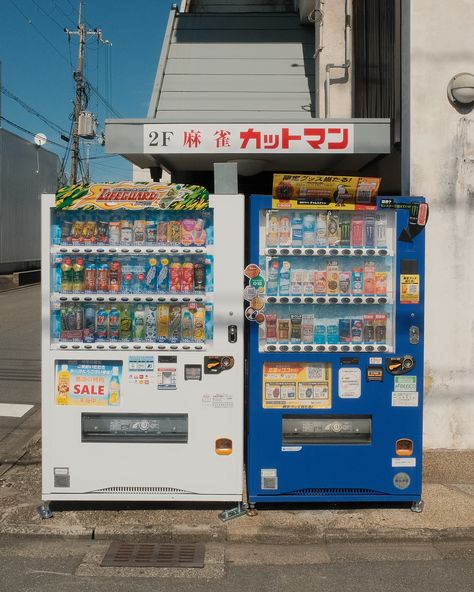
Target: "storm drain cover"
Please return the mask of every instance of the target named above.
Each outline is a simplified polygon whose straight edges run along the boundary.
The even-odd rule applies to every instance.
[[[101,564],[102,567],[171,567],[204,568],[205,545],[202,543],[188,544],[134,543],[112,542]]]

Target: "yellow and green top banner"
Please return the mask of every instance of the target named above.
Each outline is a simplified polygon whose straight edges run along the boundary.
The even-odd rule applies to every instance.
[[[382,178],[320,175],[292,174],[274,174],[273,179],[272,206],[276,209],[335,209],[358,210],[372,210],[376,208],[376,199]]]
[[[172,210],[201,210],[209,208],[209,192],[202,186],[173,183],[168,184],[155,182],[136,183],[128,182],[109,183],[82,185],[73,185],[64,187],[58,190],[55,197],[55,208],[59,210],[105,210],[112,211],[118,209],[138,210],[147,209]]]

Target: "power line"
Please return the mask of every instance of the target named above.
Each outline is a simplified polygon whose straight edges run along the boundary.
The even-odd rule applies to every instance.
[[[109,111],[115,115],[119,118],[122,118],[122,115],[111,106],[110,104],[101,94],[88,80],[84,78],[85,82],[87,83],[91,90],[101,101],[109,110]]]
[[[64,28],[64,26],[62,25],[48,13],[35,1],[37,0],[31,0],[36,7],[48,18],[58,26],[59,26],[62,31]]]
[[[42,38],[61,58],[63,60],[69,65],[67,59],[51,42],[33,22],[19,7],[14,0],[10,0],[11,3],[27,22],[28,24],[32,26],[35,30]]]
[[[0,119],[7,123],[13,127],[26,133],[34,137],[35,133],[17,124],[2,116],[0,116]],[[48,140],[48,142],[63,149],[66,148],[62,145],[58,143],[51,140]]]
[[[0,90],[6,96],[15,101],[20,105],[28,112],[36,116],[52,129],[56,131],[61,134],[65,134],[69,133],[66,130],[43,115],[30,106],[15,95],[4,86],[2,86]]]

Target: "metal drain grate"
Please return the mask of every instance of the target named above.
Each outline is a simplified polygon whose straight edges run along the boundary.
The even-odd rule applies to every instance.
[[[205,545],[201,543],[191,544],[170,544],[148,543],[134,543],[112,542],[101,564],[101,567],[171,567],[204,568]]]

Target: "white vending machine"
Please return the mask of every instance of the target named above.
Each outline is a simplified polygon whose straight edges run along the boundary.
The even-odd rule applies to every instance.
[[[80,500],[241,501],[243,489],[243,389],[244,373],[241,281],[244,264],[244,196],[210,195],[203,188],[189,185],[150,183],[120,183],[66,187],[54,195],[43,195],[42,212],[42,352],[43,500]]]

